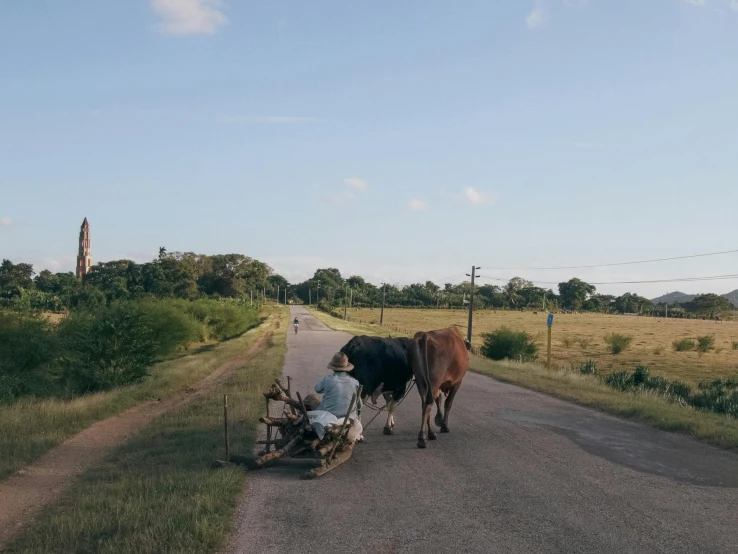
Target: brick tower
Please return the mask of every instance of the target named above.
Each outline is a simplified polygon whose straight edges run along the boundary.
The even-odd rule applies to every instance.
[[[85,218],[81,226],[79,237],[79,246],[76,269],[76,273],[77,277],[81,277],[89,272],[91,268],[90,241],[90,227],[87,218]]]

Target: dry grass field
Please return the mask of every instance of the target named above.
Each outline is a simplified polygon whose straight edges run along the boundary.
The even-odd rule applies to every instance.
[[[734,342],[738,342],[738,322],[728,321],[721,323],[708,321],[593,314],[557,314],[554,321],[552,347],[553,365],[567,367],[589,359],[595,360],[601,373],[623,370],[633,370],[638,363],[648,365],[653,374],[681,380],[693,385],[707,379],[722,377],[738,377],[738,350],[733,350]],[[482,345],[482,334],[496,329],[504,325],[516,330],[525,330],[533,336],[540,348],[540,356],[545,359],[546,329],[546,314],[542,312],[475,311],[473,344]],[[385,309],[384,322],[386,327],[410,332],[440,328],[455,324],[466,334],[468,312],[456,310],[414,309]],[[714,348],[705,354],[692,351],[675,352],[673,345],[674,340],[694,338],[711,334],[715,337]],[[605,334],[619,333],[633,336],[631,346],[619,355],[609,354],[604,339]],[[349,309],[349,320],[359,323],[378,323],[380,309]]]

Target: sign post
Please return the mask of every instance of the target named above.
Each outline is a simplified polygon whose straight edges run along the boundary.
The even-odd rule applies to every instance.
[[[552,330],[554,315],[549,312],[547,320],[548,333],[547,340],[547,367],[550,371],[551,367],[551,352],[552,334]]]

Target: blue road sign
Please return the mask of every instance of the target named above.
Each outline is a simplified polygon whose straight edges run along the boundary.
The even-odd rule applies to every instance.
[[[551,312],[550,314],[549,312],[547,320],[547,326],[552,328],[554,316]]]

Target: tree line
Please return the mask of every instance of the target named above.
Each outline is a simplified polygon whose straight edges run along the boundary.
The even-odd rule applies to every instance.
[[[0,266],[0,307],[34,309],[53,312],[67,311],[79,307],[98,307],[117,300],[141,298],[177,298],[191,300],[202,298],[217,298],[254,299],[259,303],[265,295],[275,297],[279,286],[283,290],[288,282],[265,263],[240,254],[204,255],[191,252],[167,252],[165,248],[161,248],[157,259],[146,263],[137,263],[127,259],[96,263],[89,273],[79,280],[72,272],[53,273],[45,269],[36,275],[31,264],[3,260]]]
[[[668,312],[669,317],[724,317],[736,309],[727,298],[713,294],[700,295],[690,302],[676,305],[656,304],[650,300],[634,293],[628,293],[618,296],[597,293],[596,287],[578,278],[559,283],[556,291],[539,287],[521,277],[514,277],[503,285],[474,285],[474,309],[530,310],[553,311],[576,311],[663,316]],[[471,294],[471,285],[469,281],[458,284],[445,283],[442,287],[430,281],[400,287],[390,284],[376,286],[357,275],[344,279],[337,268],[317,269],[312,279],[290,286],[295,299],[304,303],[317,303],[329,310],[348,305],[356,307],[380,307],[383,301],[389,307],[426,308],[468,308]]]
[[[471,282],[439,285],[431,281],[404,286],[372,284],[356,274],[345,279],[337,268],[317,269],[312,278],[292,285],[265,263],[240,254],[205,255],[188,252],[168,252],[162,247],[157,259],[147,263],[119,260],[95,264],[88,275],[79,280],[71,273],[55,273],[45,270],[35,275],[32,265],[4,260],[0,266],[0,306],[36,309],[48,311],[67,311],[79,306],[99,306],[116,300],[145,297],[194,299],[199,298],[229,298],[254,300],[257,304],[268,298],[283,302],[286,294],[290,302],[317,304],[329,310],[349,305],[359,307],[379,307],[384,300],[389,307],[440,308],[468,308],[471,291]],[[668,312],[669,317],[725,317],[736,308],[727,298],[713,294],[700,295],[690,302],[674,305],[656,304],[634,292],[617,296],[598,293],[595,286],[578,278],[559,283],[556,291],[539,287],[521,277],[514,277],[504,284],[474,285],[475,309],[577,311],[664,316]]]

